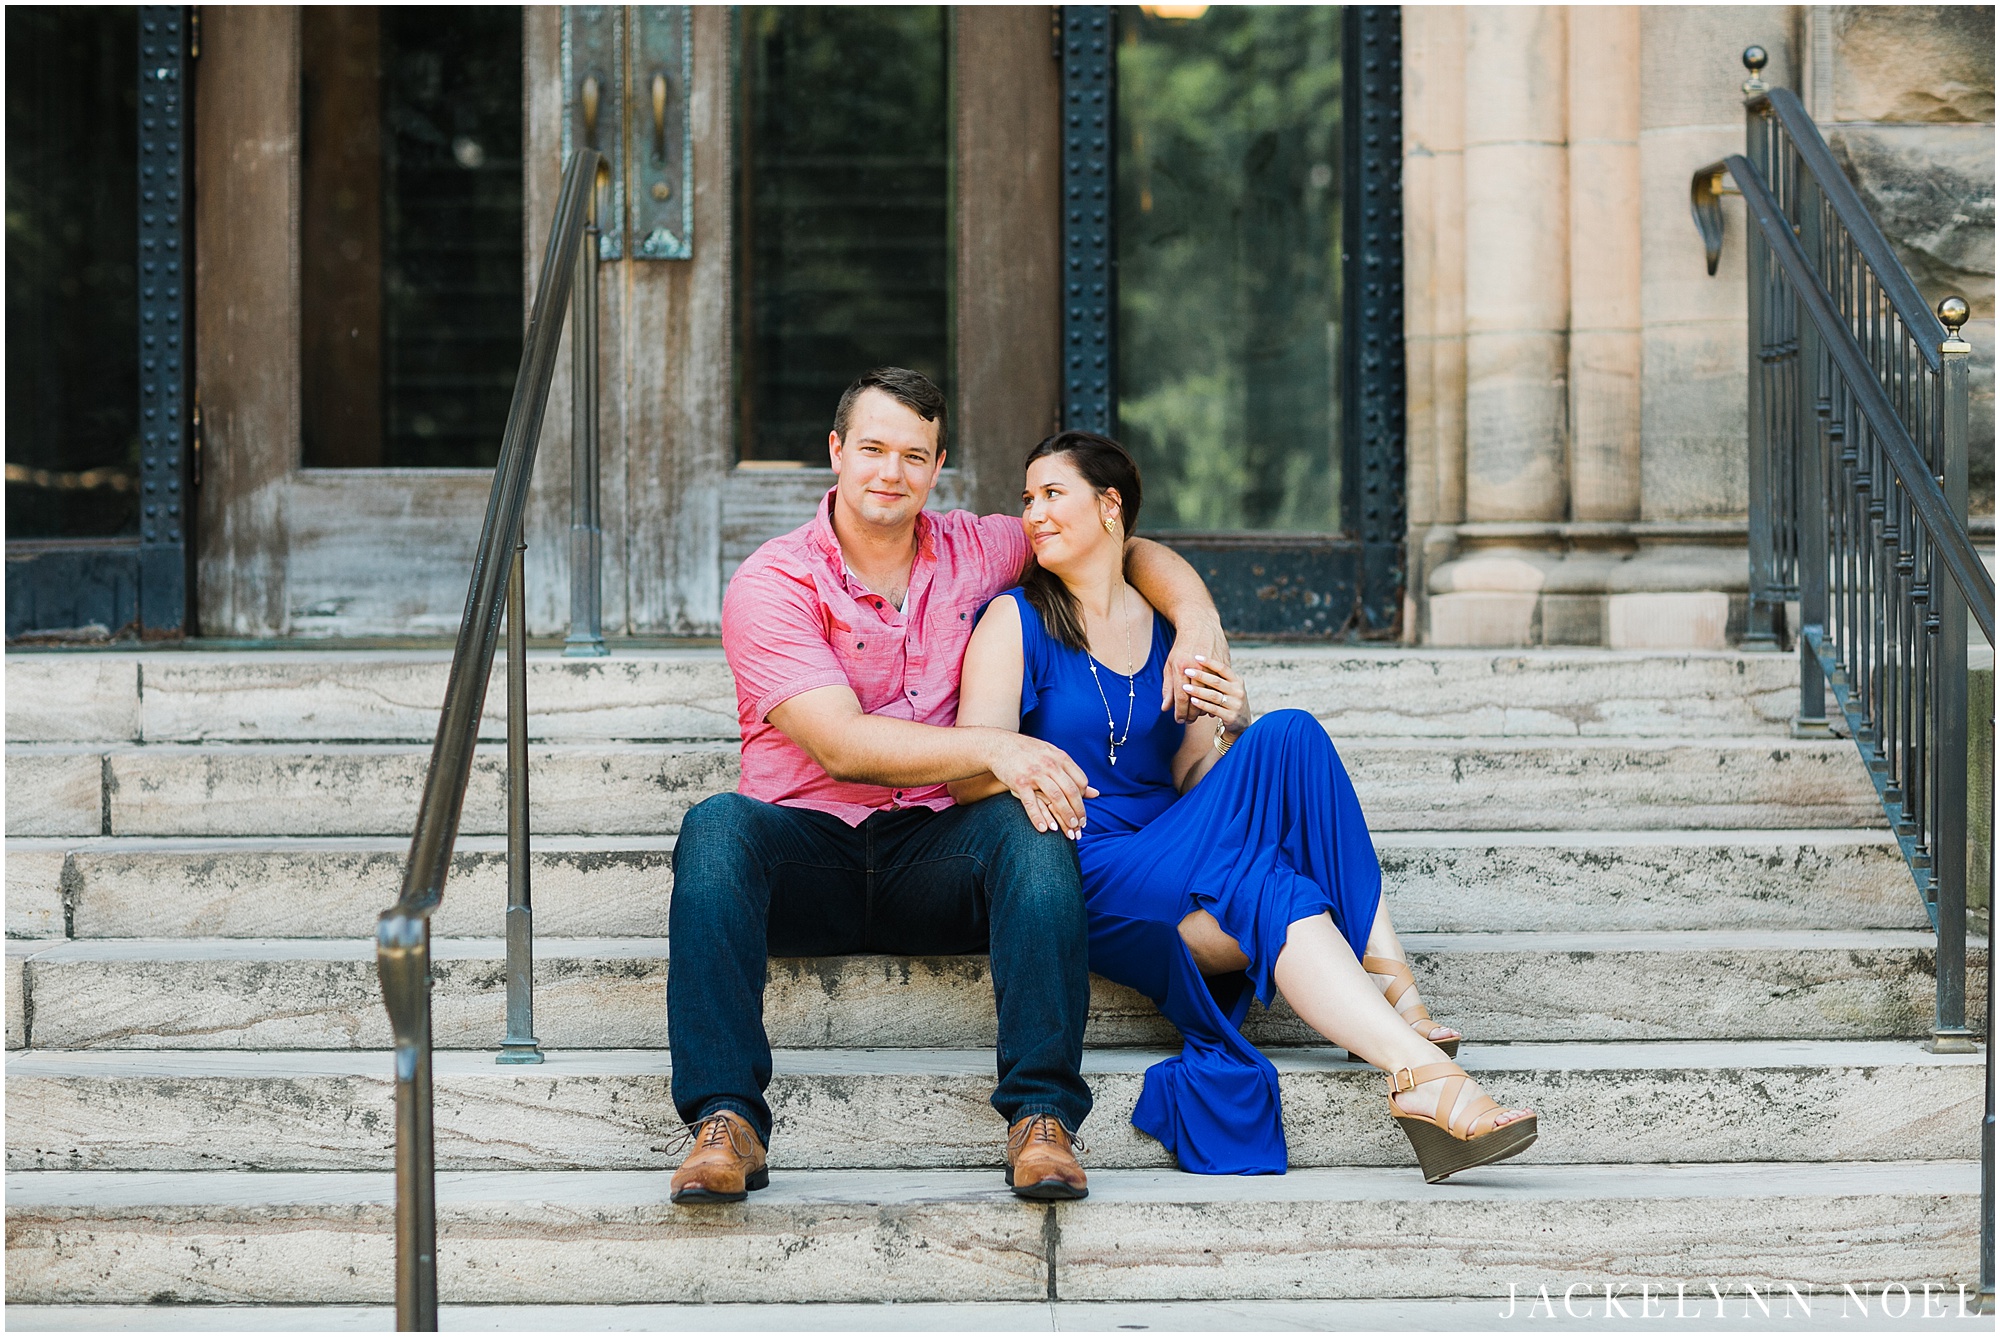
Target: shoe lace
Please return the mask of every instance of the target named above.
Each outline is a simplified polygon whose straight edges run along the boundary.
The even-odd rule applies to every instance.
[[[1071,1152],[1080,1156],[1089,1152],[1089,1146],[1079,1135],[1070,1133],[1056,1116],[1045,1113],[1032,1117],[1027,1127],[1019,1134],[1021,1151],[1035,1142],[1056,1142],[1060,1140],[1057,1136],[1058,1130],[1068,1135]]]
[[[728,1119],[720,1114],[714,1114],[690,1124],[683,1125],[670,1141],[652,1149],[670,1155],[684,1153],[697,1145],[708,1148],[728,1143],[733,1146],[733,1131]]]

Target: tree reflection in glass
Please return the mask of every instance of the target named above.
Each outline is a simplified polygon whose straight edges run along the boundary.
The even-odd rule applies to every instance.
[[[1337,7],[1211,7],[1190,19],[1121,8],[1118,68],[1119,430],[1146,472],[1149,528],[1332,532],[1339,529],[1338,399],[1340,268],[1340,15]]]

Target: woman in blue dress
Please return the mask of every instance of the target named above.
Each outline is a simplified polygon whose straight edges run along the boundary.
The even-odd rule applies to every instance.
[[[1188,671],[1189,724],[1157,705],[1173,630],[1123,578],[1123,547],[1141,508],[1138,468],[1115,441],[1072,430],[1044,440],[1028,458],[1023,521],[1036,558],[1022,586],[995,599],[984,612],[964,658],[958,724],[1015,729],[1060,745],[1087,774],[1094,792],[1076,837],[1088,912],[1092,971],[1149,995],[1183,1035],[1183,1052],[1148,1069],[1132,1123],[1167,1146],[1183,1169],[1204,1173],[1284,1173],[1287,1163],[1276,1069],[1240,1032],[1253,995],[1268,1006],[1275,991],[1319,1034],[1388,1074],[1391,1112],[1410,1139],[1427,1181],[1518,1154],[1536,1139],[1534,1112],[1499,1107],[1450,1058],[1459,1038],[1422,1009],[1380,895],[1380,868],[1354,791],[1324,728],[1305,711],[1278,710],[1252,722],[1242,679],[1219,663]],[[954,796],[965,803],[1002,791],[991,775],[955,783]],[[1055,829],[1055,811],[1034,791],[1019,795],[1039,828]]]

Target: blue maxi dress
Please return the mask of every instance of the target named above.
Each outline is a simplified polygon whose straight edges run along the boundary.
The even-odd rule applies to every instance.
[[[1008,592],[1020,609],[1024,657],[1021,730],[1063,748],[1101,794],[1089,803],[1079,854],[1089,924],[1091,969],[1151,997],[1184,1038],[1182,1052],[1149,1068],[1131,1122],[1167,1147],[1183,1170],[1211,1174],[1283,1174],[1288,1165],[1276,1069],[1240,1031],[1253,997],[1270,1005],[1274,964],[1293,922],[1328,912],[1359,958],[1363,953],[1380,894],[1380,866],[1353,787],[1323,727],[1306,711],[1278,710],[1257,719],[1186,796],[1177,794],[1170,765],[1185,729],[1159,704],[1172,631],[1156,613],[1149,658],[1130,679],[1097,662],[1094,683],[1087,655],[1056,642],[1019,588]],[[1197,908],[1208,910],[1250,958],[1246,971],[1204,978],[1178,933],[1179,920]],[[1113,736],[1126,738],[1112,765],[1107,744]]]

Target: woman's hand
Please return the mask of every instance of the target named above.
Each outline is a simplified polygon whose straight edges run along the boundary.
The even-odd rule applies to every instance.
[[[1188,723],[1200,717],[1188,695],[1189,680],[1187,672],[1199,666],[1211,665],[1228,666],[1229,648],[1220,621],[1211,610],[1205,613],[1183,615],[1177,620],[1169,613],[1169,620],[1174,622],[1176,633],[1163,677],[1161,710],[1173,709],[1176,723]]]
[[[1197,654],[1195,664],[1184,670],[1187,695],[1194,709],[1218,721],[1229,736],[1239,735],[1250,725],[1252,718],[1243,681],[1227,664]]]

